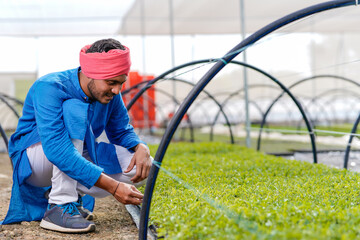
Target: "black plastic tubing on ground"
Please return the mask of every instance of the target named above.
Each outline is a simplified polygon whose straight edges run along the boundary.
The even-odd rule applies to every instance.
[[[247,38],[245,39],[232,49],[205,74],[190,92],[175,114],[165,132],[155,156],[155,161],[160,165],[169,144],[181,120],[193,102],[203,89],[220,70],[246,47],[254,43],[263,37],[276,30],[290,23],[313,14],[328,10],[352,5],[356,5],[360,3],[360,0],[339,0],[335,1],[330,1],[314,5],[295,12],[285,16],[277,20],[262,28]],[[147,239],[148,223],[152,196],[159,170],[159,167],[153,164],[148,177],[141,209],[139,232],[139,239]]]

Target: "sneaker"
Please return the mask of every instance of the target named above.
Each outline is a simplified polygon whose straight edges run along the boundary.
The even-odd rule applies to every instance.
[[[89,220],[93,220],[94,218],[94,216],[92,212],[87,209],[83,207],[83,203],[82,198],[79,194],[78,201],[76,203],[77,208],[80,213],[84,219]]]
[[[66,233],[84,233],[88,232],[95,231],[95,225],[94,223],[83,218],[79,212],[77,208],[76,203],[72,202],[73,203],[69,203],[61,205],[49,204],[42,220],[39,227],[50,230]]]

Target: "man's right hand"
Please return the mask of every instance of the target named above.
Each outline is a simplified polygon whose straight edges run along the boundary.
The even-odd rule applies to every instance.
[[[142,203],[143,195],[135,186],[128,184],[120,182],[113,195],[118,201],[124,204],[131,204],[138,205]]]
[[[124,204],[132,204],[137,205],[141,204],[143,198],[143,194],[134,186],[126,183],[120,182],[119,182],[103,173],[102,173],[99,178],[95,184],[95,186],[99,187],[107,191],[113,195],[118,201]]]

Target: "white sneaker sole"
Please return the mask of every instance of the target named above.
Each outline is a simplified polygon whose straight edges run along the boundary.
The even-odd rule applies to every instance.
[[[45,229],[61,232],[66,233],[85,233],[95,231],[96,227],[95,224],[90,224],[87,228],[79,229],[67,228],[59,226],[55,224],[42,219],[40,226],[41,227]]]
[[[89,214],[85,219],[90,221],[94,219],[94,215],[93,214]]]

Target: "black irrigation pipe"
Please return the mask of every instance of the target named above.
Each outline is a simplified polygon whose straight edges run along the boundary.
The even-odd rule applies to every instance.
[[[203,96],[200,100],[200,97],[199,97],[196,103],[196,105],[194,104],[191,109],[187,112],[187,114],[191,113],[192,115],[192,112],[197,112],[197,111],[199,107],[203,107],[203,103],[206,103],[206,99],[207,100],[210,98],[207,96]],[[208,121],[199,125],[206,126],[210,125],[209,119],[211,119],[211,116],[207,113],[209,112],[206,112],[202,115],[204,115],[204,119],[208,120]],[[212,94],[212,97],[216,99],[218,98],[215,98],[219,96],[219,94]],[[217,103],[218,107],[220,105],[222,109],[224,109],[222,104],[218,101]],[[232,122],[228,121],[230,125]],[[219,111],[220,113],[222,112],[220,111]],[[228,118],[229,120],[229,117]]]
[[[213,95],[212,95],[207,91],[204,90],[203,92],[205,93],[207,97],[211,99],[219,108],[219,110],[223,115],[225,119],[227,125],[229,129],[230,139],[231,143],[234,144],[234,138],[233,133],[231,128],[231,124],[220,103],[215,99]],[[175,78],[165,78],[165,80],[171,80],[177,82],[179,82],[190,85],[193,87],[195,86],[195,84],[181,79]],[[207,62],[209,62],[208,59]]]
[[[345,151],[344,162],[344,168],[346,169],[348,168],[348,164],[349,156],[351,148],[351,144],[354,136],[353,134],[355,134],[357,130],[358,125],[360,120],[360,114],[359,114],[353,126],[350,137],[349,138],[347,146]]]
[[[247,47],[254,43],[263,37],[287,24],[319,12],[346,6],[358,4],[359,0],[340,0],[336,1],[330,1],[314,5],[295,12],[279,19],[262,28],[247,38],[245,39],[232,49],[205,74],[187,96],[172,119],[160,143],[154,159],[160,165],[170,142],[181,120],[186,113],[188,109],[196,98],[204,88],[223,67]],[[147,239],[148,222],[152,196],[159,170],[159,166],[152,165],[147,181],[141,211],[139,233],[139,239]]]
[[[340,76],[334,75],[317,75],[315,76],[314,76],[302,79],[296,82],[288,87],[289,90],[300,84],[311,80],[323,78],[330,78],[339,79],[353,84],[359,87],[360,87],[360,84],[357,82],[351,79]],[[266,122],[266,119],[271,109],[274,105],[284,94],[284,92],[278,96],[268,108],[263,117],[262,123],[261,124],[259,133],[258,138],[257,145],[257,149],[259,152],[261,145],[261,138],[262,130]],[[315,157],[314,159],[314,164],[315,162]]]
[[[176,105],[177,106],[181,105],[180,104],[180,103],[174,96],[167,92],[163,90],[159,89],[154,86],[153,87],[153,88],[155,92],[159,92],[170,98]],[[142,85],[143,85],[149,82],[149,80],[147,80],[137,84],[132,87],[127,89],[122,92],[122,96],[123,96],[130,93],[130,91],[137,89]],[[188,122],[190,131],[190,142],[194,142],[194,129],[189,113],[186,121]],[[140,96],[136,98],[138,99]],[[165,116],[165,114],[162,115]],[[154,104],[156,105],[155,102]],[[129,110],[131,110],[130,108]],[[164,118],[165,120],[165,117]]]
[[[244,88],[242,88],[240,89],[235,91],[227,95],[229,96],[221,103],[222,108],[224,109],[226,104],[235,96],[239,95],[243,90],[244,92]],[[213,136],[214,128],[220,114],[220,111],[218,111],[214,118],[214,119],[211,124],[210,133],[210,141],[213,141]],[[264,113],[258,104],[254,101],[249,100],[249,105],[252,104],[253,104],[260,114],[262,117],[264,114]],[[256,87],[269,87],[278,89],[276,87],[272,85],[258,84],[256,85],[249,85],[248,88],[249,89]]]
[[[129,88],[127,88],[120,93],[123,95],[127,94],[134,90],[138,89],[143,85],[145,85],[150,81],[152,80],[145,80],[143,81],[138,83],[134,85]]]
[[[180,69],[194,65],[202,63],[215,63],[214,59],[207,59],[203,60],[198,60],[186,63],[173,68],[163,73],[154,79],[145,81],[133,86],[133,87],[121,92],[125,94],[134,89],[138,88],[146,83],[147,84],[138,91],[137,93],[126,106],[128,111],[129,111],[136,101],[141,97],[143,93],[156,83],[157,81],[162,80],[168,80],[181,81],[185,83],[190,84],[193,86],[195,86],[194,84],[180,79],[174,78],[164,78],[168,75]],[[227,118],[226,114],[223,111],[219,102],[211,96],[211,94],[205,91],[203,92],[210,97],[219,107],[220,110],[223,114],[226,120],[229,127],[229,128],[231,143],[234,143],[234,139],[230,123]]]
[[[202,92],[206,94],[207,97],[214,101],[214,102],[219,108],[219,113],[220,111],[223,115],[225,119],[227,125],[229,129],[230,139],[231,143],[234,144],[234,138],[231,127],[231,124],[227,116],[223,110],[223,108],[221,104],[215,99],[213,95],[211,95],[208,91],[204,90]],[[171,78],[175,81],[178,81],[182,83],[188,84],[194,87],[196,84],[191,83],[184,80],[173,78]],[[209,61],[208,59],[207,62]]]
[[[151,80],[147,80],[139,83],[123,91],[121,95],[124,95],[135,89],[142,87],[140,91],[135,95],[127,105],[127,109],[130,110],[133,104],[141,97],[143,93],[156,83],[157,81],[162,80],[181,80],[176,78],[165,78],[165,76],[182,68],[202,63],[209,63],[214,62],[214,59],[205,59],[189,62],[171,69],[155,78]],[[233,60],[228,63],[244,66],[254,70],[266,76],[272,80],[279,85],[282,85],[279,81],[267,73],[260,69],[252,65],[237,61]],[[220,113],[221,111],[225,119],[229,128],[230,136],[230,140],[233,145],[234,141],[235,143],[231,127],[231,124],[226,115],[221,104],[217,102],[211,94],[205,91],[203,92],[210,97],[218,105]],[[210,138],[211,140],[213,133],[213,129],[211,129]],[[192,83],[184,81],[185,83],[192,84]],[[284,86],[280,88],[284,89]],[[218,115],[216,118],[217,119]]]
[[[7,153],[8,151],[8,139],[6,133],[2,127],[0,123],[0,133],[4,141],[6,147]],[[13,163],[11,159],[10,160],[10,161],[12,169],[13,169]]]
[[[340,76],[334,75],[318,75],[314,76],[302,79],[289,86],[288,89],[289,90],[302,83],[310,80],[322,78],[333,78],[342,80],[353,84],[360,87],[360,84],[355,81],[351,79]],[[261,138],[263,126],[265,125],[266,119],[270,111],[277,101],[284,95],[285,91],[279,95],[268,108],[265,114],[261,123],[257,144],[257,150],[259,151],[261,147]],[[304,119],[310,135],[313,140],[314,136],[314,132],[313,131],[309,131],[308,122],[307,124],[305,119]],[[314,163],[317,163],[317,159],[315,155],[314,159]],[[312,146],[314,152],[314,144],[312,139]],[[316,152],[316,148],[315,146],[315,150]]]
[[[223,108],[232,97],[237,95],[238,94],[242,91],[244,91],[244,88],[242,88],[230,94],[221,104]],[[212,142],[213,138],[213,133],[214,127],[219,116],[219,112],[218,112],[215,117],[214,120],[211,125],[210,134],[210,139]],[[279,89],[272,85],[258,84],[254,84],[256,85],[250,85],[249,84],[248,89],[255,87],[268,87],[277,89]],[[257,108],[263,118],[264,114],[264,113],[260,107],[254,102],[253,103],[256,108]],[[239,63],[245,67],[249,67],[244,65],[246,64],[244,63],[235,61],[231,61],[231,63]],[[252,67],[256,68],[256,69],[253,70],[260,70],[257,68],[253,66]],[[252,103],[250,100],[249,103]],[[251,66],[250,64],[249,66]],[[262,73],[261,71],[260,73]]]
[[[0,133],[3,139],[6,146],[7,151],[8,149],[8,139],[6,134],[4,130],[1,125],[1,122],[0,125]]]
[[[317,163],[316,145],[314,133],[312,127],[312,126],[300,103],[290,91],[290,88],[286,88],[284,85],[271,75],[261,70],[258,71],[260,71],[276,83],[282,88],[283,92],[274,100],[265,113],[262,120],[260,127],[258,139],[257,144],[257,148],[258,152],[260,150],[261,136],[262,131],[265,124],[265,122],[266,118],[270,111],[272,107],[284,94],[286,92],[293,101],[299,110],[306,124],[307,129],[309,133],[311,144],[312,146],[314,163]]]
[[[309,117],[310,120],[314,129],[316,128],[316,123],[317,123],[319,118],[319,114],[317,114],[313,115],[309,109],[313,106],[317,106],[316,107],[321,109],[320,114],[321,112],[324,116],[329,126],[331,123],[331,119],[324,105],[319,103],[317,98],[312,98],[308,103],[304,104],[304,111],[308,113]],[[300,125],[301,127],[301,122],[300,120],[298,126]]]
[[[143,92],[144,92],[157,82],[161,78],[156,78],[159,79],[155,81],[151,80],[147,80],[139,83],[135,85],[130,88],[123,91],[122,95],[128,94],[131,90],[137,89],[143,85],[147,84],[149,84],[142,88],[145,90],[140,93],[142,94],[138,94],[134,96],[133,100],[135,103],[137,99],[141,97]],[[234,138],[231,127],[231,124],[221,105],[209,92],[204,90],[203,92],[205,93],[207,97],[211,99],[219,108],[219,113],[220,111],[223,115],[225,119],[227,125],[229,129],[230,139],[230,140],[233,145],[234,141]],[[179,82],[189,85],[193,86],[194,88],[195,84],[182,79],[176,78],[162,78],[163,80]],[[193,64],[185,64],[185,66],[190,66],[195,64],[204,63],[208,63],[212,61],[212,59],[205,59],[207,60],[203,60],[191,62]],[[191,137],[191,142],[193,142],[194,141],[193,130],[192,124],[190,125]],[[130,110],[132,105],[129,102],[128,106],[128,110]],[[173,101],[179,105],[181,105],[176,101],[173,97]],[[150,83],[148,82],[153,81]]]
[[[160,112],[160,114],[164,117],[162,118],[166,118],[166,115],[162,109],[159,105],[155,103],[155,101],[147,96],[144,96],[144,100],[149,101],[150,104],[153,105],[156,110],[156,111]],[[129,112],[130,119],[134,119],[134,117],[132,113],[133,112]],[[140,107],[141,106],[144,106],[139,103],[136,104]],[[154,89],[155,91],[155,88]]]
[[[174,103],[178,106],[180,105],[180,103],[174,96],[167,92],[161,89],[159,89],[154,86],[153,88],[155,92],[159,92],[172,99]],[[194,128],[193,124],[191,120],[190,114],[188,114],[188,118],[186,120],[189,125],[190,133],[190,142],[194,142]],[[166,119],[166,117],[165,113],[163,113],[164,119]],[[154,105],[156,106],[157,109],[157,105],[154,101]],[[141,85],[141,84],[142,83],[138,84]]]
[[[328,111],[325,111],[325,106],[326,106],[330,105],[328,104],[334,102],[337,96],[347,96],[347,97],[351,96],[359,100],[360,96],[358,93],[352,90],[347,89],[343,88],[339,88],[335,89],[332,89],[325,91],[318,95],[312,98],[311,99],[309,103],[304,107],[305,111],[310,108],[309,104],[313,105],[318,106],[322,109],[321,113],[326,114],[328,126],[332,125],[331,119],[336,119],[336,114],[334,114],[334,109],[330,112],[332,116],[332,118],[329,116]],[[320,98],[322,98],[335,93],[337,93],[336,97],[330,99],[320,104],[319,101]],[[301,122],[299,122],[298,127],[299,130],[301,127]],[[318,118],[318,115],[316,115],[316,118],[314,118],[315,122]],[[349,107],[353,110],[355,108]]]
[[[330,78],[339,79],[353,84],[360,87],[360,84],[354,80],[344,77],[336,75],[326,74],[322,75],[317,75],[299,80],[290,86],[289,88],[295,87],[297,85],[306,81],[313,80],[313,79],[326,78]]]
[[[3,96],[1,93],[0,96],[0,100],[6,104],[13,112],[17,117],[18,118],[20,118],[20,116],[14,107],[7,101],[6,96]],[[11,100],[13,100],[12,98]]]
[[[348,142],[345,152],[344,159],[344,168],[346,169],[348,168],[348,164],[349,158],[351,147],[352,141],[354,137],[354,135],[357,131],[357,128],[360,121],[360,113],[355,121],[351,132],[351,136],[350,134]]]
[[[352,104],[350,104],[351,100],[352,101],[356,104],[360,103],[359,102],[360,97],[359,95],[355,95],[353,94],[351,95],[355,98],[351,99],[348,99],[347,102],[349,102],[349,103],[348,108],[348,111],[345,112],[348,114],[344,115],[344,117],[346,122],[350,121],[351,117],[350,118],[350,113],[355,109],[351,107],[349,107],[350,106],[354,105]],[[327,101],[330,102],[336,102],[334,101],[338,100],[339,95]],[[347,95],[345,96],[347,97],[352,96],[349,94]]]
[[[339,89],[331,89],[320,94],[313,98],[310,98],[309,102],[318,102],[320,97],[324,97],[326,95],[333,94],[334,92],[337,93],[344,93],[348,92],[349,93],[345,95],[345,94],[339,96],[351,96],[357,99],[360,99],[360,96],[354,91],[349,90],[347,89],[341,88]],[[334,119],[336,118],[336,116],[335,112],[336,112],[331,104],[328,103],[334,103],[339,95],[334,95],[333,98],[330,99],[322,103],[321,107],[324,113],[325,112],[326,112],[324,107],[322,106],[330,106],[328,107],[332,109],[331,110],[327,112],[331,113],[332,118],[329,115],[329,119]],[[297,127],[298,131],[300,131],[302,122],[301,121],[302,119],[298,122]],[[306,99],[310,97],[307,97],[299,96],[300,99]],[[332,122],[329,120],[328,119],[328,126],[331,126]],[[307,107],[308,108],[309,107],[305,106],[305,111]]]
[[[24,102],[23,101],[18,99],[14,97],[12,97],[6,94],[2,93],[0,93],[0,95],[6,98],[7,99],[9,99],[15,102],[20,105],[24,105]]]
[[[6,106],[14,113],[17,118],[20,118],[20,116],[17,110],[10,104],[8,100],[11,100],[18,104],[23,106],[24,104],[24,102],[15,98],[14,98],[2,93],[0,93],[0,100],[5,103]],[[7,152],[8,150],[8,139],[5,131],[0,122],[0,133],[4,141],[6,148]],[[13,170],[13,163],[10,158],[10,162]]]
[[[180,69],[204,62],[203,60],[198,60],[200,61],[194,61],[183,64],[173,68],[161,74],[155,78],[151,80],[147,81],[147,83],[131,100],[127,105],[127,110],[131,109],[132,105],[136,102],[138,98],[140,98],[142,94],[154,84],[158,81],[165,78],[168,75]],[[141,83],[131,88],[139,88],[141,84]],[[213,61],[206,61],[209,62],[215,62]]]

